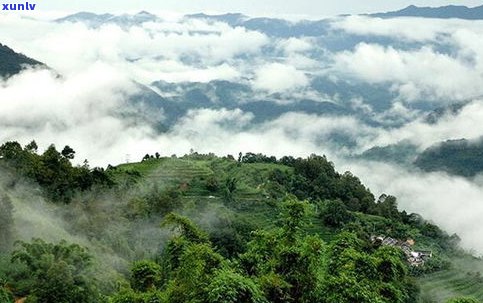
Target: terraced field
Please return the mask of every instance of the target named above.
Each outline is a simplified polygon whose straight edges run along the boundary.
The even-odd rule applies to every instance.
[[[285,170],[292,169],[282,165],[262,163],[239,163],[227,160],[202,160],[171,158],[150,159],[144,162],[119,165],[117,169],[121,171],[133,171],[144,180],[151,184],[155,184],[165,188],[174,187],[181,189],[183,204],[188,205],[196,205],[220,210],[225,213],[228,207],[233,213],[258,226],[270,227],[276,224],[278,217],[278,209],[273,205],[276,201],[269,196],[269,174],[275,169]],[[454,260],[452,269],[431,274],[418,278],[418,283],[421,287],[422,293],[422,303],[436,303],[445,302],[450,298],[458,296],[472,296],[483,302],[483,260],[469,257],[462,257]],[[318,216],[311,216],[307,229],[311,233],[317,233],[324,241],[330,242],[334,235],[334,231],[324,226]],[[235,179],[236,189],[233,193],[233,201],[227,204],[224,192],[225,182],[230,179]],[[376,227],[384,218],[357,213],[357,217]],[[221,187],[218,191],[211,191],[206,188],[207,179],[215,179]],[[191,210],[196,211],[196,207]]]
[[[198,205],[224,205],[225,198],[222,190],[211,192],[206,188],[205,183],[208,178],[215,178],[222,188],[226,180],[232,178],[236,180],[236,189],[233,193],[233,201],[229,206],[240,216],[257,225],[266,227],[275,225],[278,218],[279,211],[274,205],[275,201],[268,195],[269,175],[274,169],[286,170],[291,168],[282,165],[266,163],[246,163],[240,164],[236,162],[224,160],[209,161],[173,158],[163,158],[159,159],[153,159],[137,163],[121,164],[117,169],[121,171],[137,171],[143,179],[165,188],[172,187],[181,188],[183,193],[182,198],[185,205],[193,204]],[[326,228],[317,218],[313,216],[307,229],[311,232],[319,234],[326,241],[330,241],[335,232]]]
[[[444,302],[451,297],[462,296],[468,296],[473,297],[483,302],[483,260],[469,257],[459,258],[453,260],[453,265],[452,269],[439,272],[427,275],[419,279],[424,300],[424,302]]]

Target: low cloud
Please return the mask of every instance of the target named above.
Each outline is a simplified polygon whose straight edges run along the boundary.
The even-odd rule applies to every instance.
[[[456,114],[449,113],[441,116],[435,123],[429,123],[423,117],[410,122],[398,128],[386,129],[379,130],[377,136],[371,139],[371,144],[377,146],[383,146],[397,143],[401,141],[408,141],[416,145],[422,150],[436,143],[450,139],[459,139],[463,138],[470,139],[477,139],[483,135],[483,126],[478,122],[483,120],[483,100],[476,100],[466,105]]]
[[[462,246],[469,250],[473,250],[478,254],[483,254],[483,242],[480,236],[483,232],[481,221],[483,214],[483,205],[480,200],[483,195],[483,185],[460,177],[450,176],[444,173],[424,173],[388,164],[365,162],[358,163],[346,163],[340,167],[349,170],[360,177],[365,184],[377,195],[387,193],[397,197],[399,207],[409,212],[415,212],[432,221],[449,233],[457,233],[462,239]]]
[[[146,153],[167,155],[188,153],[190,149],[205,153],[214,152],[220,155],[256,152],[279,156],[306,156],[312,153],[324,154],[335,161],[339,170],[350,169],[377,194],[384,192],[398,196],[401,208],[420,213],[446,228],[461,235],[465,246],[483,251],[478,218],[482,213],[478,199],[483,193],[483,187],[477,182],[441,174],[427,174],[389,165],[367,162],[353,163],[341,157],[377,145],[381,146],[407,140],[417,145],[421,150],[439,141],[462,138],[474,139],[483,135],[483,103],[476,96],[483,94],[480,84],[483,79],[483,44],[481,23],[411,19],[386,20],[357,17],[339,19],[333,26],[350,33],[385,36],[417,43],[407,48],[371,43],[360,43],[354,48],[330,54],[317,39],[275,39],[258,32],[221,23],[179,19],[168,20],[124,28],[110,24],[94,29],[79,23],[56,24],[8,15],[0,19],[2,30],[2,43],[46,63],[62,76],[47,70],[28,70],[0,83],[0,142],[14,139],[24,144],[35,138],[42,149],[54,142],[60,149],[67,143],[76,150],[76,161],[81,162],[86,158],[94,165],[118,164],[126,160],[137,161]],[[139,93],[137,82],[148,85],[155,80],[174,82],[207,82],[213,80],[228,80],[252,85],[260,96],[271,94],[280,95],[281,101],[306,98],[321,101],[323,93],[315,94],[310,87],[313,74],[327,74],[343,81],[371,84],[386,84],[399,96],[393,100],[381,100],[392,104],[385,112],[375,113],[374,107],[361,97],[355,96],[348,103],[375,121],[386,122],[384,128],[363,122],[354,116],[332,116],[291,112],[261,123],[255,123],[254,115],[237,109],[192,109],[166,132],[160,133],[156,128],[167,113],[149,108],[143,113],[136,112],[140,107],[132,97]],[[443,115],[435,124],[425,122],[423,109],[413,110],[415,100],[432,101],[424,104],[435,107],[474,99],[458,113]],[[334,137],[346,139],[350,144],[337,143]],[[132,119],[123,115],[135,111]],[[439,48],[443,43],[450,51]]]
[[[278,63],[272,63],[261,67],[255,72],[255,78],[253,81],[253,86],[255,89],[262,90],[272,93],[283,92],[295,90],[305,87],[309,84],[309,80],[303,71],[297,70],[295,67]]]
[[[405,51],[396,49],[391,46],[387,47],[376,44],[361,43],[352,51],[344,51],[335,55],[335,70],[344,72],[353,77],[372,83],[391,83],[394,90],[398,92],[401,99],[408,101],[412,101],[426,99],[440,102],[445,100],[452,102],[478,96],[483,93],[481,86],[474,81],[482,81],[482,73],[473,66],[455,57],[435,51],[430,47],[425,47],[415,50]]]
[[[419,42],[423,43],[442,42],[449,42],[452,34],[464,28],[481,33],[483,24],[482,21],[454,19],[435,19],[411,17],[389,18],[387,19],[375,18],[364,16],[351,16],[347,17],[334,19],[331,24],[332,28],[343,30],[348,33],[359,35],[367,35],[382,36],[394,39],[402,40],[405,42]]]

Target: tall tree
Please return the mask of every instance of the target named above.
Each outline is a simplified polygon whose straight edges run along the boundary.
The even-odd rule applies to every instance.
[[[0,192],[0,252],[8,251],[11,247],[13,239],[13,216],[12,218],[13,207],[12,203],[9,197],[5,194]]]

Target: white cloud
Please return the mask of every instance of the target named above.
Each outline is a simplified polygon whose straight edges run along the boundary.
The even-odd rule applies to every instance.
[[[255,73],[255,78],[253,81],[253,86],[255,89],[268,91],[270,93],[283,92],[303,88],[309,84],[309,80],[303,71],[297,70],[295,67],[278,63],[272,63],[260,67]]]
[[[144,23],[143,27],[135,26],[123,29],[113,24],[107,24],[97,28],[90,28],[80,23],[64,23],[60,24],[24,19],[17,16],[0,20],[0,25],[5,32],[2,42],[17,50],[43,62],[63,74],[74,74],[80,72],[90,65],[99,62],[110,65],[123,72],[138,77],[136,80],[147,84],[155,80],[172,78],[178,82],[184,74],[188,77],[183,81],[198,79],[231,79],[238,77],[239,67],[234,65],[240,63],[235,59],[239,56],[258,55],[263,46],[270,42],[264,34],[239,27],[233,28],[223,23],[207,23],[199,20],[177,21],[161,21],[157,23]],[[193,70],[196,75],[192,75],[188,70]]]
[[[345,72],[370,83],[393,83],[394,89],[398,91],[402,99],[409,101],[425,98],[432,100],[447,100],[451,101],[460,100],[477,96],[483,92],[482,88],[477,81],[483,80],[481,71],[475,69],[473,65],[446,54],[437,52],[428,46],[416,50],[404,51],[396,49],[391,46],[387,47],[375,44],[362,43],[357,45],[354,51],[345,51],[335,54],[335,70]]]
[[[88,158],[95,166],[124,162],[127,153],[134,162],[147,153],[160,152],[164,155],[187,153],[192,148],[199,152],[224,154],[250,151],[276,155],[306,156],[311,153],[326,154],[332,159],[353,150],[336,147],[330,140],[335,133],[358,141],[357,149],[409,140],[423,149],[436,142],[456,138],[476,138],[482,135],[483,102],[475,101],[464,107],[458,115],[442,117],[436,124],[429,124],[419,117],[422,113],[412,110],[407,101],[425,98],[442,103],[471,97],[483,93],[480,83],[483,79],[483,31],[480,22],[436,21],[409,19],[384,20],[361,18],[345,18],[336,25],[350,32],[391,36],[428,45],[404,50],[391,46],[362,43],[355,48],[334,54],[334,62],[327,61],[326,53],[310,39],[272,39],[260,33],[217,23],[176,19],[123,29],[112,24],[93,29],[80,24],[58,24],[18,18],[14,15],[1,16],[2,42],[30,56],[45,62],[62,74],[59,78],[47,70],[28,70],[0,84],[0,141],[17,140],[24,144],[35,138],[42,148],[53,142],[60,147],[69,143],[77,152],[78,161]],[[385,129],[367,126],[354,117],[331,117],[298,113],[290,113],[254,126],[254,115],[237,110],[194,109],[183,117],[166,133],[156,133],[147,121],[122,118],[119,113],[128,110],[127,98],[138,90],[131,80],[147,83],[155,80],[207,82],[218,78],[241,82],[248,81],[263,95],[267,93],[281,93],[281,100],[306,97],[319,101],[323,98],[307,89],[312,74],[331,63],[333,75],[343,80],[347,75],[369,83],[388,83],[400,96],[385,113],[377,117],[394,121],[411,121],[400,127]],[[417,174],[389,166],[346,164],[378,193],[382,191],[397,195],[402,206],[411,211],[416,211],[461,234],[466,245],[483,251],[483,245],[477,236],[476,215],[481,215],[477,199],[483,192],[478,184],[439,174]],[[374,116],[374,111],[358,97],[352,100],[353,107]],[[437,50],[434,44],[441,40],[454,48],[447,54]],[[164,112],[149,112],[149,120],[163,119]],[[324,53],[324,58],[314,58],[309,55],[313,50]],[[466,210],[475,206],[475,213],[468,214]]]
[[[477,254],[483,254],[483,242],[481,238],[483,227],[481,220],[483,213],[483,205],[480,200],[483,195],[483,187],[479,184],[460,177],[449,176],[443,173],[422,173],[415,171],[409,171],[403,168],[385,164],[370,163],[346,163],[341,167],[361,177],[363,183],[370,187],[375,195],[386,193],[397,197],[399,207],[409,212],[418,213],[424,217],[431,220],[451,234],[456,232],[462,239],[463,248],[476,250]]]
[[[292,37],[287,39],[279,41],[279,47],[288,55],[295,53],[305,52],[310,50],[314,48],[313,43],[309,38],[296,38]]]
[[[447,19],[434,19],[411,17],[405,17],[384,19],[361,16],[351,16],[347,17],[334,19],[334,22],[331,24],[334,29],[341,29],[349,33],[360,35],[372,35],[383,36],[395,39],[401,39],[405,42],[449,42],[451,35],[462,28],[466,28],[472,31],[480,32],[483,25],[483,21],[475,20]]]
[[[407,140],[417,145],[422,150],[436,143],[450,139],[459,139],[463,138],[470,139],[477,139],[483,135],[483,127],[480,122],[483,118],[483,101],[479,100],[475,100],[462,108],[456,115],[448,114],[441,117],[436,123],[430,124],[423,118],[415,120],[406,124],[401,127],[386,130],[382,129],[377,131],[378,135],[365,142],[368,144],[378,146],[384,146],[390,144],[394,144],[403,140]]]

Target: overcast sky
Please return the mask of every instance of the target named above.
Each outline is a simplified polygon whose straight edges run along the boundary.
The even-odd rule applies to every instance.
[[[471,6],[482,5],[481,1],[473,0],[450,1],[438,0],[371,0],[367,1],[353,0],[322,1],[318,0],[164,0],[160,1],[146,0],[129,1],[123,0],[51,0],[39,0],[37,10],[74,12],[79,11],[112,12],[131,12],[143,10],[156,12],[173,11],[182,13],[193,12],[240,12],[251,15],[294,15],[314,17],[347,14],[375,12],[399,9],[412,4],[420,6],[439,6],[453,4]]]

